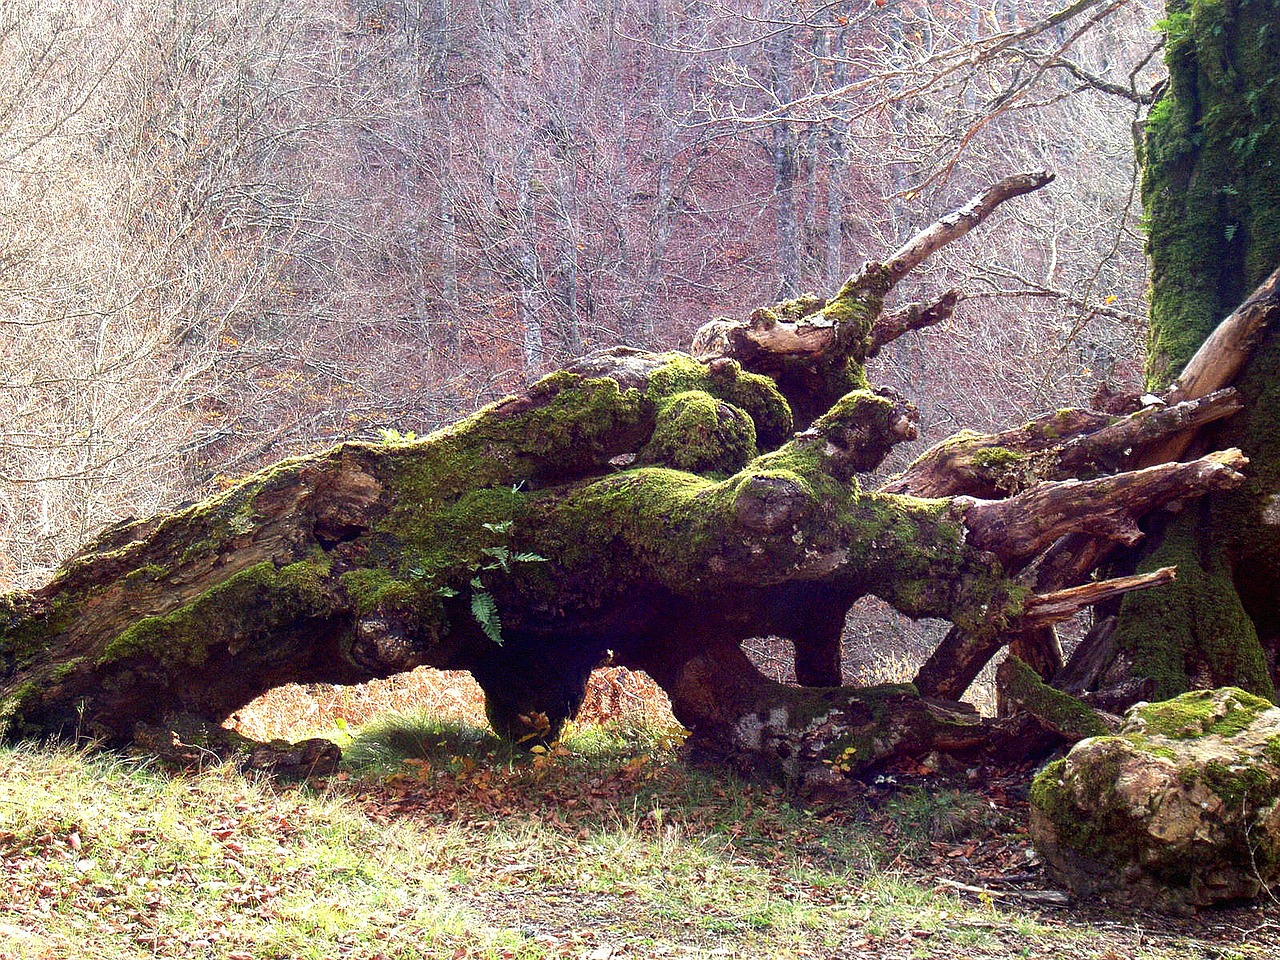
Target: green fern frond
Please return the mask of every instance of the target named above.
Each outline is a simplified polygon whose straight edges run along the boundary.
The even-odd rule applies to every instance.
[[[501,623],[496,602],[493,596],[485,590],[477,590],[471,596],[471,611],[474,618],[488,638],[498,645],[502,645]]]

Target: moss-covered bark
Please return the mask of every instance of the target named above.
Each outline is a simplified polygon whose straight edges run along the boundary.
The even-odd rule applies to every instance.
[[[612,649],[617,660],[677,674],[682,656],[772,632],[829,649],[854,598],[873,591],[911,615],[945,616],[980,625],[1014,593],[998,561],[966,544],[960,515],[948,501],[863,492],[853,473],[874,466],[894,442],[897,405],[867,390],[851,392],[807,430],[779,447],[788,408],[770,382],[728,363],[705,365],[683,356],[621,352],[545,378],[528,391],[419,442],[342,445],[326,455],[284,463],[213,500],[174,514],[109,530],[36,594],[6,596],[0,638],[0,719],[9,735],[82,732],[113,740],[129,738],[135,725],[185,713],[215,721],[268,688],[287,681],[354,681],[427,664],[473,670],[488,694],[494,726],[518,739],[529,732],[551,735],[577,709],[588,672]],[[673,634],[692,638],[687,651],[661,646]],[[775,450],[759,453],[758,436],[772,439]]]
[[[1143,196],[1148,222],[1153,279],[1148,379],[1154,389],[1170,382],[1213,328],[1280,264],[1280,0],[1169,0],[1165,22],[1170,85],[1148,119],[1145,138]],[[1280,480],[1280,340],[1273,332],[1259,345],[1238,383],[1246,411],[1215,430],[1213,443],[1240,446],[1251,460],[1250,480],[1240,491],[1217,495],[1156,531],[1139,564],[1146,570],[1177,562],[1179,582],[1159,596],[1132,595],[1122,605],[1117,636],[1120,650],[1137,672],[1153,678],[1157,695],[1169,697],[1191,686],[1233,684],[1274,699],[1280,626],[1275,599],[1280,583],[1280,513],[1275,506]]]
[[[1280,4],[1274,0],[1169,0],[1163,22],[1170,85],[1147,119],[1144,141],[1143,199],[1147,217],[1153,278],[1148,385],[1157,390],[1171,382],[1205,338],[1280,262],[1280,81],[1276,64],[1280,64]]]

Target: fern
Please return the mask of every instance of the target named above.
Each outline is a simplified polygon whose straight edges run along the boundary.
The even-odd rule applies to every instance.
[[[503,646],[500,617],[496,600],[483,583],[481,576],[487,571],[499,571],[504,574],[510,573],[512,563],[547,562],[547,558],[533,552],[516,552],[506,543],[502,542],[509,534],[514,522],[509,519],[496,522],[487,522],[480,525],[495,536],[496,542],[480,547],[480,554],[485,560],[476,564],[472,568],[470,608],[473,618],[489,639],[499,646]],[[435,595],[446,598],[456,596],[457,592],[451,588],[442,586],[435,590]]]
[[[496,602],[493,596],[486,590],[482,586],[477,579],[473,579],[471,583],[473,588],[471,599],[471,612],[473,617],[489,639],[499,646],[503,645],[503,638],[501,632],[501,623]]]

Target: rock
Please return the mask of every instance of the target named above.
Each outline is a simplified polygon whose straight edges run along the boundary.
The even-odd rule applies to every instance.
[[[1280,708],[1235,688],[1190,692],[1167,702],[1134,705],[1116,735],[1090,738],[1077,744],[1065,758],[1048,765],[1036,778],[1032,788],[1031,836],[1049,871],[1079,898],[1099,896],[1118,904],[1182,913],[1224,901],[1251,898],[1280,885]]]
[[[247,761],[243,765],[246,769],[262,772],[279,779],[306,779],[312,777],[333,775],[337,771],[341,758],[341,751],[333,742],[322,738],[312,738],[293,743],[281,740],[276,740],[254,746],[249,752]]]
[[[300,780],[318,776],[327,776],[336,772],[341,759],[341,750],[328,739],[314,738],[292,743],[282,740],[260,743],[191,715],[177,715],[163,725],[137,723],[132,730],[135,749],[154,755],[166,763],[179,769],[196,770],[231,760],[242,770],[262,774],[280,780]]]

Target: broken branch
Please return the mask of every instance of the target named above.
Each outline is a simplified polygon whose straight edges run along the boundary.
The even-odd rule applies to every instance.
[[[1176,567],[1162,567],[1152,572],[1088,583],[1046,594],[1031,597],[1024,606],[1020,626],[1043,626],[1067,620],[1083,609],[1127,593],[1167,584],[1176,579]]]
[[[1136,526],[1136,516],[1183,497],[1235,488],[1245,481],[1241,471],[1248,462],[1240,450],[1233,448],[1186,463],[1168,463],[1089,481],[1046,482],[1007,500],[971,500],[963,518],[973,546],[995,553],[1006,564],[1033,556],[1062,536],[1076,532],[1130,544],[1143,536]]]
[[[866,355],[867,359],[874,358],[884,346],[911,331],[922,329],[943,322],[951,317],[962,293],[956,289],[951,289],[932,304],[913,302],[896,310],[883,314],[875,321],[870,334]]]
[[[845,282],[837,298],[850,289],[875,291],[883,295],[922,262],[942,247],[959,238],[980,224],[1004,202],[1037,190],[1052,182],[1056,176],[1047,170],[1016,174],[1005,177],[971,200],[916,234],[882,263],[870,262]]]

